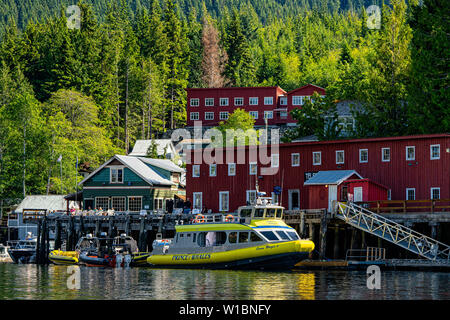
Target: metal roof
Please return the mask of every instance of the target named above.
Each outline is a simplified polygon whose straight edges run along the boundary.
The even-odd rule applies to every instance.
[[[304,183],[305,186],[310,185],[314,185],[339,184],[355,174],[361,178],[363,177],[354,170],[332,170],[330,171],[320,171],[313,176]]]
[[[129,153],[129,156],[147,156],[147,153],[149,149],[152,145],[152,141],[156,144],[156,149],[158,156],[160,156],[164,155],[164,149],[167,148],[167,152],[166,150],[167,155],[171,155],[173,157],[172,153],[176,152],[173,143],[171,139],[154,139],[154,140],[137,140],[135,144],[131,153]]]
[[[67,203],[65,199],[64,200],[65,195],[30,195],[25,197],[25,198],[14,211],[17,213],[21,212],[25,209],[31,209],[52,210],[50,211],[59,210],[57,211],[67,210]]]

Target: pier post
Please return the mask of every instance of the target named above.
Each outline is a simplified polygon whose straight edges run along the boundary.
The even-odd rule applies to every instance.
[[[100,220],[97,216],[97,218],[95,226],[95,231],[94,236],[97,237],[99,236],[100,230]]]
[[[61,249],[61,224],[60,220],[56,220],[55,235],[55,242],[54,249],[57,250]]]
[[[40,254],[36,253],[39,257],[38,262],[39,260],[39,264],[45,264],[45,260],[46,242],[46,227],[47,229],[46,217],[44,217],[41,228],[40,247],[39,253]]]
[[[140,220],[140,228],[139,232],[138,245],[139,251],[146,251],[145,244],[145,234],[146,236],[145,227],[145,217],[141,217]]]
[[[363,231],[361,231],[361,249],[365,248],[366,246],[365,236],[365,232]]]
[[[434,222],[430,222],[429,225],[431,228],[431,238],[438,240],[437,239],[437,235],[438,223]]]
[[[355,248],[356,240],[356,232],[357,232],[356,228],[353,228],[352,226],[351,239],[350,246],[350,250],[354,249]]]
[[[36,258],[36,264],[40,264],[40,253],[41,249],[40,242],[42,226],[41,225],[41,220],[38,220],[37,223],[37,238],[36,251],[36,255],[35,260]]]
[[[301,211],[300,214],[300,220],[299,233],[301,238],[304,238],[305,221],[305,215],[303,211]]]
[[[314,226],[312,222],[310,220],[309,225],[309,236],[310,240],[314,242]],[[312,259],[313,252],[311,251],[309,254],[309,259]]]
[[[326,243],[327,223],[327,214],[325,211],[321,219],[320,228],[320,249],[319,253],[320,257],[321,260],[325,258],[326,247]]]
[[[108,233],[108,237],[110,237],[111,239],[113,232],[113,219],[115,218],[111,217],[109,218]]]
[[[49,264],[49,260],[50,246],[50,241],[49,236],[50,228],[48,223],[47,218],[45,218],[45,222],[46,226],[45,231],[45,250],[43,259],[44,263],[45,264]]]
[[[334,229],[334,251],[333,253],[334,259],[337,259],[339,252],[339,227],[337,224]]]

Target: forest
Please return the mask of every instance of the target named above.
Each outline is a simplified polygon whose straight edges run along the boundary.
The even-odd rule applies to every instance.
[[[20,198],[27,194],[69,193],[76,190],[76,184],[82,180],[77,169],[84,167],[96,168],[114,154],[126,154],[138,139],[156,138],[171,129],[182,127],[186,124],[186,87],[248,86],[280,86],[286,91],[311,82],[327,89],[327,102],[346,99],[359,101],[365,105],[364,112],[355,113],[358,121],[353,137],[384,136],[450,132],[450,110],[448,102],[449,36],[449,0],[400,1],[380,2],[380,26],[373,29],[373,14],[364,9],[375,2],[346,0],[204,0],[113,0],[79,1],[80,15],[79,26],[71,13],[66,12],[68,1],[10,1],[0,3],[0,199]],[[308,109],[311,117],[320,118],[331,103],[324,103]]]

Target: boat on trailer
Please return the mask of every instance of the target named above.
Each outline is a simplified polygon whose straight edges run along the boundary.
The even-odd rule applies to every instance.
[[[301,239],[294,228],[287,225],[283,220],[284,207],[271,203],[271,198],[257,198],[255,205],[240,206],[237,215],[226,215],[221,214],[204,216],[199,213],[191,223],[186,225],[176,225],[175,237],[163,245],[156,246],[147,260],[149,266],[153,267],[174,268],[240,269],[260,269],[264,270],[277,269],[290,269],[301,260],[306,259],[314,248],[314,243],[308,239]]]

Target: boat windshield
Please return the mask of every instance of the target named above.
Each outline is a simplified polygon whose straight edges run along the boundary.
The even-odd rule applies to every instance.
[[[266,217],[270,218],[274,218],[276,214],[276,209],[274,208],[268,208],[266,212]]]
[[[262,218],[264,215],[264,210],[266,209],[262,208],[256,208],[255,210],[254,217],[257,218]]]
[[[247,209],[242,209],[240,212],[240,217],[246,218],[247,217],[251,217],[251,215],[252,209],[250,208],[245,208]]]

